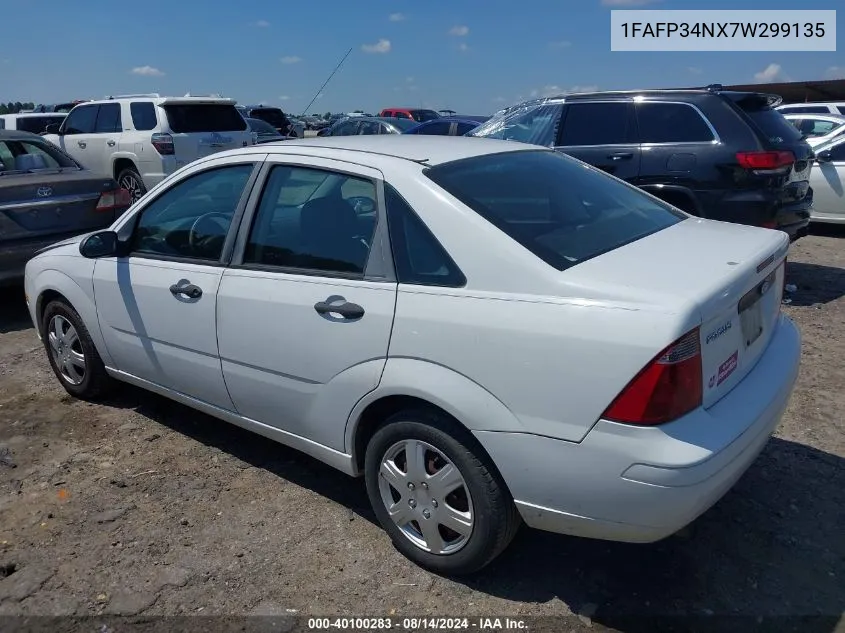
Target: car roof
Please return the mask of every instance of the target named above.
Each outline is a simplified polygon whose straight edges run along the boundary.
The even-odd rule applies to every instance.
[[[832,113],[787,113],[782,116],[788,119],[808,119],[812,118],[816,119],[845,122],[845,115],[843,115]]]
[[[0,141],[38,141],[43,143],[47,142],[40,135],[24,131],[0,129]]]
[[[332,150],[348,153],[351,160],[355,154],[363,155],[374,154],[416,162],[431,166],[483,155],[519,151],[553,151],[542,147],[510,141],[482,138],[454,136],[376,135],[357,135],[353,136],[323,137],[313,137],[305,139],[293,139],[282,142],[262,146],[262,152],[301,154],[303,149]]]
[[[388,107],[381,110],[382,111],[393,110],[405,112],[424,111],[431,111],[438,112],[430,108],[412,107]]]

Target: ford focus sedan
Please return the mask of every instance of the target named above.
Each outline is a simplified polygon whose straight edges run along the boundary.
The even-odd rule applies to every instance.
[[[310,454],[349,475],[363,476],[376,516],[399,550],[423,567],[450,574],[471,573],[487,565],[507,546],[521,524],[564,534],[628,542],[652,542],[669,536],[699,516],[728,491],[760,453],[781,418],[797,377],[800,347],[799,331],[780,310],[788,237],[777,231],[693,218],[629,184],[552,150],[488,138],[387,136],[319,138],[239,149],[195,161],[153,189],[109,229],[57,244],[28,263],[25,281],[28,307],[57,379],[70,394],[87,400],[101,397],[117,381],[131,383]]]

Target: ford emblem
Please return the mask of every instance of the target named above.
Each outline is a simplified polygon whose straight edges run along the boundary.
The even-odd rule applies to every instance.
[[[52,187],[42,186],[37,189],[36,194],[39,197],[43,198],[51,196],[53,193]]]

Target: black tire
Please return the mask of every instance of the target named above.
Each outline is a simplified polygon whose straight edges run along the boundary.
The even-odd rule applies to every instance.
[[[468,431],[450,418],[437,412],[423,409],[409,409],[390,416],[372,437],[366,449],[365,464],[365,478],[368,495],[377,518],[400,552],[415,563],[434,572],[450,575],[464,575],[474,573],[489,564],[510,544],[521,524],[521,519],[503,480],[480,446]],[[382,460],[393,445],[406,440],[419,440],[431,445],[455,466],[462,476],[472,502],[473,527],[468,538],[459,550],[447,554],[434,554],[413,543],[391,518],[383,500],[379,485]]]
[[[118,186],[130,191],[131,198],[133,203],[142,197],[148,191],[138,171],[134,168],[124,168],[118,173],[117,180]]]
[[[86,400],[95,400],[107,394],[113,386],[114,381],[107,373],[101,358],[82,319],[72,306],[61,300],[53,300],[45,307],[41,322],[42,340],[51,366],[59,381],[68,393],[75,397]],[[74,329],[77,335],[79,345],[73,347],[83,355],[85,364],[84,371],[81,381],[76,385],[63,372],[54,354],[50,340],[50,331],[53,319],[58,316],[67,321]]]

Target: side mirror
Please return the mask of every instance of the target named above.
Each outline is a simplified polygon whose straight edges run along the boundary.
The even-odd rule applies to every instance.
[[[83,239],[79,247],[80,254],[84,257],[91,259],[114,256],[118,254],[120,244],[116,231],[106,230],[94,233]]]
[[[816,155],[816,160],[820,163],[824,163],[832,161],[832,154],[830,150],[825,150]]]
[[[61,134],[60,129],[61,123],[49,123],[45,128],[45,134]]]

